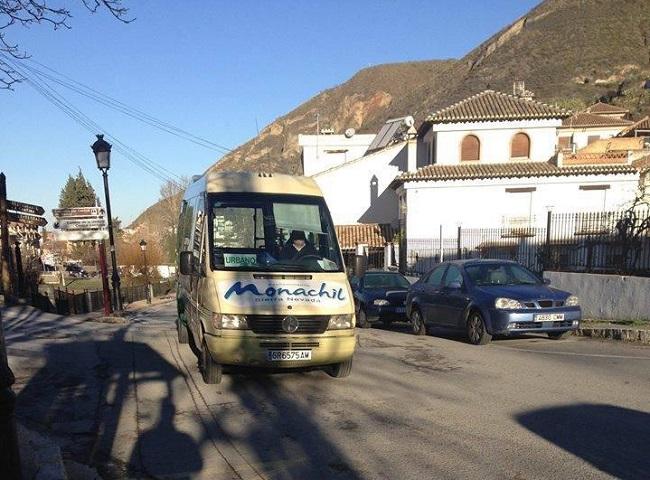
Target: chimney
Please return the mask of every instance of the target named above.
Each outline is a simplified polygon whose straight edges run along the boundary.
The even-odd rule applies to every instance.
[[[411,125],[407,132],[407,172],[415,172],[417,169],[417,130]]]

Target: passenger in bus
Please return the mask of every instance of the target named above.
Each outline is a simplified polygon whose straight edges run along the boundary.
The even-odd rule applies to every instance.
[[[315,249],[307,240],[304,231],[298,230],[293,230],[290,235],[289,240],[283,248],[280,254],[280,260],[297,260],[306,256],[315,255],[319,255]]]

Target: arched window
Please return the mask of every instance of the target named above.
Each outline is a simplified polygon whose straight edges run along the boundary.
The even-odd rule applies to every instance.
[[[474,135],[468,135],[463,138],[461,145],[461,161],[478,161],[480,158],[480,142],[478,138]]]
[[[519,132],[515,134],[512,140],[511,147],[511,158],[529,158],[530,154],[530,139],[527,134]]]

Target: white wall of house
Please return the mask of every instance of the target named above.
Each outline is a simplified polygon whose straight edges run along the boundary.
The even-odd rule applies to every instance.
[[[302,149],[304,176],[311,176],[354,159],[361,157],[367,150],[376,134],[356,134],[349,138],[344,135],[310,135],[300,134],[298,140],[299,145]]]
[[[407,234],[409,239],[428,238],[437,238],[441,223],[445,232],[454,232],[459,225],[469,228],[480,228],[513,226],[523,217],[530,217],[531,226],[545,226],[548,208],[556,212],[615,210],[622,208],[632,200],[637,189],[639,180],[638,174],[622,175],[602,175],[508,179],[498,179],[426,182],[411,182],[405,184],[407,208]],[[581,189],[580,186],[608,186],[608,189]],[[517,189],[520,191],[507,191],[507,189]],[[535,189],[528,192],[524,189]]]
[[[432,129],[435,135],[435,163],[452,165],[460,163],[461,142],[466,135],[472,134],[478,137],[480,141],[480,163],[502,163],[510,160],[510,149],[511,141],[515,134],[521,132],[525,133],[529,136],[531,144],[529,161],[548,161],[555,153],[557,137],[556,131],[561,124],[561,119],[545,119],[541,120],[495,121],[433,124]]]
[[[568,128],[564,128],[558,129],[558,138],[563,137],[571,137],[573,134],[573,143],[575,143],[578,150],[588,145],[589,141],[587,140],[592,136],[597,136],[601,139],[611,138],[618,134],[624,127],[600,127],[598,128],[582,128],[578,129]]]
[[[323,192],[335,225],[343,225],[361,223],[387,223],[396,224],[398,219],[398,203],[395,191],[388,187],[394,178],[407,169],[407,143],[403,142],[363,157],[359,158],[312,176]]]

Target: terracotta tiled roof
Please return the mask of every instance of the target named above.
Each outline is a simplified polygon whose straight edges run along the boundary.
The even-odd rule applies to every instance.
[[[585,110],[585,112],[596,114],[625,114],[629,113],[629,110],[621,107],[601,102],[597,102],[596,104],[592,105]]]
[[[359,244],[365,244],[371,247],[382,247],[388,242],[392,241],[395,233],[390,225],[382,224],[357,224],[355,225],[336,225],[335,227],[337,236],[341,249],[354,249]]]
[[[492,90],[486,90],[482,92],[429,115],[427,121],[434,123],[445,123],[475,121],[511,120],[522,119],[534,119],[563,118],[569,116],[570,112],[555,106],[545,104],[531,99],[527,99],[506,94]]]
[[[628,156],[627,151],[593,152],[595,153],[580,151],[574,154],[565,155],[562,163],[564,167],[574,165],[603,165],[626,164],[628,163]]]
[[[628,120],[602,115],[584,112],[579,112],[563,120],[561,128],[574,128],[597,127],[625,127],[630,125],[634,122]]]
[[[414,172],[406,172],[399,176],[392,182],[391,187],[395,188],[402,183],[412,181],[433,181],[506,178],[539,177],[608,174],[630,174],[638,171],[634,166],[627,164],[601,164],[564,166],[560,167],[548,162],[512,162],[510,163],[497,163],[493,164],[479,163],[463,165],[429,165],[421,168]]]
[[[578,151],[578,154],[587,153],[601,153],[620,151],[638,151],[644,149],[644,137],[611,137],[613,138],[602,139],[594,141]]]
[[[617,134],[617,138],[618,137],[634,136],[634,132],[637,130],[650,130],[650,116],[647,116],[636,122],[630,125]]]
[[[646,156],[638,159],[632,162],[632,165],[636,168],[641,172],[646,172],[650,171],[650,155]]]

